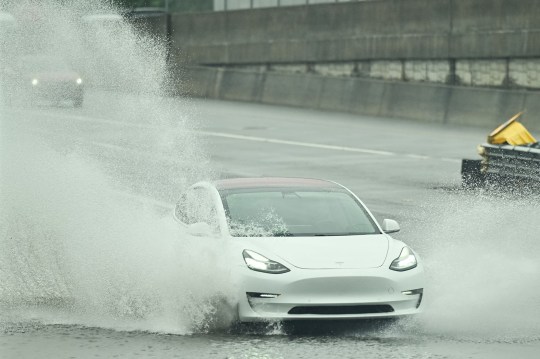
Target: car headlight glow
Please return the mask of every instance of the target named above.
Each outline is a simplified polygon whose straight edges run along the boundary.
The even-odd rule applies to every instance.
[[[76,83],[79,85],[81,85],[83,81],[82,80],[81,78],[77,78]]]
[[[401,252],[398,258],[393,261],[390,266],[390,269],[397,271],[404,271],[412,269],[417,266],[417,261],[415,256],[410,248],[404,247]]]
[[[39,80],[35,78],[33,79],[32,79],[31,83],[33,86],[37,86],[39,84]]]
[[[253,251],[249,250],[244,250],[242,254],[245,262],[248,267],[252,270],[266,273],[277,274],[285,273],[290,271],[287,267],[277,262],[271,260]]]

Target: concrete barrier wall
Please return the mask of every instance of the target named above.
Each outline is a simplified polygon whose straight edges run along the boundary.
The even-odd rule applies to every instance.
[[[360,78],[319,76],[311,74],[292,74],[225,69],[209,67],[191,67],[186,69],[188,84],[184,89],[184,95],[199,97],[285,105],[325,110],[339,111],[377,116],[411,119],[440,124],[463,124],[484,127],[491,130],[519,111],[526,110],[523,120],[527,127],[533,130],[540,130],[540,116],[534,115],[540,112],[540,93],[535,92],[486,89],[416,83],[384,81]]]
[[[370,1],[204,13],[180,13],[172,15],[173,45],[173,55],[195,64],[236,64],[259,63],[323,62],[346,61],[368,59],[436,59],[461,58],[540,57],[540,2],[535,0],[379,0]]]
[[[195,65],[214,64],[222,67],[191,67],[187,69],[191,80],[186,92],[193,96],[295,106],[388,117],[406,118],[438,123],[478,125],[491,129],[518,111],[528,110],[523,119],[530,128],[540,130],[540,119],[533,115],[540,112],[540,93],[523,89],[539,88],[538,70],[540,65],[540,0],[379,0],[369,1],[204,13],[173,14],[172,19],[172,62]],[[473,87],[476,85],[501,87],[501,89]],[[372,77],[391,78],[395,81],[377,80]],[[470,86],[447,86],[444,82],[466,85]],[[411,79],[435,83],[407,82]],[[326,72],[335,76],[319,75]]]

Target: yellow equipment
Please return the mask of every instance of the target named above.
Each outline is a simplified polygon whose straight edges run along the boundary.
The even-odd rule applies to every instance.
[[[502,144],[507,143],[514,146],[518,146],[536,143],[537,141],[521,123],[516,120],[522,116],[523,112],[519,112],[507,121],[498,127],[492,132],[488,135],[487,142],[490,144]]]

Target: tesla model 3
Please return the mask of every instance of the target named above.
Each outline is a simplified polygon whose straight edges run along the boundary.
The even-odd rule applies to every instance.
[[[196,183],[183,193],[174,211],[174,217],[189,234],[215,241],[230,264],[230,279],[235,291],[239,321],[246,322],[274,320],[325,319],[345,319],[393,317],[420,313],[424,286],[424,270],[418,255],[406,244],[391,237],[390,233],[398,232],[400,228],[396,221],[385,219],[380,225],[357,196],[340,184],[325,180],[297,178],[238,178]]]

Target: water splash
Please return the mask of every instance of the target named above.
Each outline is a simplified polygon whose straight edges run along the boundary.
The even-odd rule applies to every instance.
[[[181,333],[205,331],[230,321],[231,311],[223,310],[229,290],[216,243],[208,243],[188,236],[166,216],[151,206],[129,199],[139,197],[156,184],[139,178],[138,193],[133,193],[130,180],[105,169],[99,159],[77,146],[67,148],[55,145],[49,135],[32,134],[35,126],[25,118],[35,114],[36,110],[19,109],[20,103],[13,103],[10,108],[0,104],[1,123],[0,260],[0,322],[36,320],[43,323],[67,323],[93,326]],[[158,39],[140,35],[125,20],[89,33],[84,14],[99,12],[117,15],[117,10],[100,1],[72,1],[66,6],[57,1],[27,1],[14,2],[1,10],[11,12],[20,24],[2,59],[4,67],[20,55],[52,53],[79,67],[88,86],[97,91],[113,88],[127,93],[115,106],[104,111],[96,104],[85,104],[89,110],[100,111],[104,118],[121,114],[123,122],[144,125],[133,135],[149,153],[177,158],[184,166],[173,166],[160,175],[176,181],[178,193],[193,180],[208,177],[212,170],[204,167],[205,155],[190,131],[194,126],[187,115],[164,105],[166,92],[172,78],[167,68],[165,44]],[[141,166],[136,159],[132,159],[131,167]],[[41,106],[40,111],[47,115],[48,108]],[[157,191],[166,201],[171,198]],[[51,112],[50,117],[62,116]],[[9,88],[0,86],[5,93]]]
[[[228,320],[228,312],[217,309],[223,304],[214,294],[228,292],[215,246],[191,239],[149,207],[118,198],[117,192],[130,192],[127,179],[107,175],[97,160],[77,151],[55,151],[47,139],[27,135],[15,118],[7,124],[7,109],[0,103],[1,188],[0,195],[0,321],[22,321],[34,319],[47,323],[71,323],[93,326],[181,333],[207,330]],[[494,197],[481,194],[435,193],[421,210],[422,219],[409,228],[416,238],[407,241],[424,256],[429,277],[425,314],[415,323],[395,326],[390,330],[368,332],[369,336],[411,335],[406,330],[412,327],[412,333],[472,340],[523,340],[539,338],[540,290],[537,281],[540,270],[536,256],[540,249],[537,199]],[[116,14],[117,10],[100,1],[71,1],[68,7],[52,1],[13,1],[1,10],[13,12],[24,31],[10,42],[12,52],[0,58],[4,66],[7,57],[44,51],[58,54],[79,67],[89,85],[129,92],[115,107],[100,110],[104,117],[120,114],[124,121],[174,129],[150,134],[142,129],[139,136],[152,145],[147,152],[177,156],[189,164],[205,163],[202,151],[188,130],[194,126],[186,114],[167,109],[163,95],[172,78],[166,67],[166,50],[160,41],[138,35],[128,23],[122,21],[90,33],[81,19],[85,14],[99,12]],[[179,179],[178,189],[208,173],[181,168],[169,177]],[[142,187],[152,187],[153,183],[144,183]]]
[[[536,257],[540,249],[540,243],[536,237],[540,230],[538,222],[538,196],[523,196],[479,190],[470,192],[435,193],[423,209],[423,219],[416,224],[412,232],[422,240],[415,243],[415,248],[423,254],[429,279],[426,300],[426,312],[420,322],[421,330],[427,333],[470,340],[538,340],[540,336],[540,286],[536,285],[540,272],[540,265]]]

